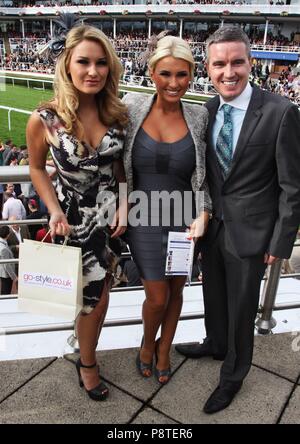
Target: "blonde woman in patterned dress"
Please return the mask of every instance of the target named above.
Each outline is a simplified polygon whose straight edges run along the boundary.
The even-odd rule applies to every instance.
[[[36,189],[49,210],[51,234],[53,238],[57,235],[69,236],[68,245],[81,247],[83,263],[83,309],[77,320],[77,331],[80,348],[80,358],[76,364],[80,386],[84,387],[91,399],[98,401],[106,399],[108,394],[108,387],[100,380],[98,367],[96,363],[96,347],[108,306],[111,277],[111,264],[109,259],[113,255],[115,259],[121,252],[119,236],[125,231],[125,227],[120,225],[120,212],[124,207],[122,202],[118,202],[118,184],[125,181],[122,163],[120,159],[123,146],[124,129],[127,119],[126,109],[118,97],[118,84],[122,68],[113,48],[105,35],[99,30],[90,26],[83,25],[73,27],[67,34],[57,60],[54,87],[55,94],[53,100],[42,105],[30,117],[27,128],[27,141],[29,153],[31,178]],[[55,191],[45,168],[47,154],[49,148],[59,175]],[[103,224],[103,216],[114,204],[117,209],[109,226]]]

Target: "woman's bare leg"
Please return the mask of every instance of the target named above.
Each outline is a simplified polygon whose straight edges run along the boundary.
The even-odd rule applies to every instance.
[[[142,280],[145,290],[146,298],[143,304],[143,308],[142,312],[144,328],[144,343],[140,353],[140,358],[142,362],[149,363],[152,361],[155,347],[155,339],[158,330],[164,317],[166,307],[168,302],[169,294],[169,286],[167,281],[154,281]],[[151,376],[151,371],[146,369],[144,372],[145,376]]]
[[[82,364],[87,365],[93,365],[96,361],[96,349],[99,337],[104,321],[108,307],[109,301],[110,277],[106,277],[100,300],[96,306],[90,314],[81,314],[78,319],[77,326],[77,332],[80,349],[80,355]],[[83,379],[85,388],[90,390],[96,387],[100,382],[97,366],[91,369],[81,368],[81,375]]]
[[[156,366],[160,370],[164,370],[169,368],[170,364],[170,351],[176,330],[182,307],[183,297],[182,299],[183,289],[186,281],[186,277],[174,277],[169,280],[169,288],[170,294],[167,305],[162,322],[161,331],[161,335],[159,343],[158,352],[158,362]],[[167,377],[162,376],[160,379],[162,383]]]

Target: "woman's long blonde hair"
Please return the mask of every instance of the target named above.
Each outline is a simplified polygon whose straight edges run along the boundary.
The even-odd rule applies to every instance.
[[[105,53],[109,69],[109,73],[104,88],[96,95],[97,99],[100,120],[104,125],[109,126],[113,124],[123,127],[127,124],[127,111],[125,106],[118,97],[118,89],[120,77],[123,69],[114,49],[106,35],[100,30],[92,26],[86,25],[81,25],[73,28],[68,32],[64,49],[57,61],[54,80],[54,100],[41,104],[40,109],[54,109],[64,124],[67,133],[82,133],[82,126],[77,116],[77,112],[79,105],[79,98],[70,76],[67,72],[69,67],[72,51],[78,44],[85,40],[95,41],[101,45]]]

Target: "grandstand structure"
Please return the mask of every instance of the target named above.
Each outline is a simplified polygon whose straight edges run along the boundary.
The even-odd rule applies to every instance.
[[[299,20],[300,14],[300,0],[287,0],[287,4],[282,1],[264,0],[249,1],[239,0],[201,0],[197,2],[181,1],[189,4],[175,3],[171,0],[156,1],[136,0],[109,0],[104,3],[91,0],[55,1],[31,1],[15,2],[11,0],[0,0],[0,30],[2,34],[2,40],[15,34],[24,39],[31,35],[42,35],[45,39],[53,35],[53,20],[62,12],[71,12],[79,15],[86,21],[94,24],[111,35],[114,40],[121,34],[135,33],[149,37],[152,33],[156,33],[164,29],[171,29],[182,37],[186,36],[191,38],[207,31],[213,30],[221,25],[228,23],[235,23],[241,25],[254,39],[257,51],[274,49],[273,46],[281,49],[275,52],[294,52],[299,54],[300,34]],[[271,45],[268,45],[268,36],[273,36]],[[291,58],[282,58],[281,60],[295,60],[295,56]],[[14,8],[13,4],[24,6]],[[57,6],[47,6],[52,3]],[[29,4],[34,6],[25,6]]]
[[[234,24],[243,28],[250,37],[253,68],[253,79],[261,86],[286,96],[300,106],[300,81],[298,76],[300,69],[300,0],[120,0],[108,0],[104,1],[92,0],[25,0],[21,1],[7,0],[0,0],[0,69],[11,72],[27,71],[48,74],[54,74],[54,65],[41,51],[53,35],[54,22],[62,12],[71,12],[77,14],[80,19],[103,30],[111,39],[124,67],[124,82],[138,85],[151,86],[144,68],[139,65],[138,55],[145,50],[149,37],[166,29],[189,41],[196,61],[195,80],[191,91],[210,92],[209,80],[205,68],[205,39],[219,27],[228,24]]]

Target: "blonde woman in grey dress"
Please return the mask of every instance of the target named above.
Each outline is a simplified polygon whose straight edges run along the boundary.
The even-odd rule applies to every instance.
[[[143,307],[144,336],[135,362],[139,372],[143,377],[150,377],[153,372],[153,357],[155,357],[154,373],[159,383],[165,384],[170,380],[171,370],[169,353],[182,307],[182,295],[187,276],[182,275],[169,277],[165,275],[165,267],[168,235],[169,231],[183,231],[190,230],[190,235],[195,238],[199,236],[199,230],[204,231],[208,221],[211,205],[205,179],[205,135],[208,118],[208,114],[205,108],[199,105],[191,105],[181,101],[193,77],[194,69],[194,61],[188,44],[180,38],[172,36],[165,36],[159,40],[148,62],[150,75],[156,87],[156,93],[152,96],[141,94],[129,94],[123,99],[128,108],[129,116],[124,152],[124,162],[129,194],[133,191],[143,192],[148,199],[146,207],[142,208],[141,224],[134,226],[129,217],[128,234],[128,241],[133,257],[141,276],[146,295]],[[180,193],[180,197],[184,197],[186,192],[195,197],[197,191],[202,191],[202,205],[197,214],[196,203],[191,199],[190,211],[191,217],[189,224],[184,219],[177,223],[171,198],[170,205],[164,205],[163,211],[170,213],[170,222],[166,227],[163,221],[162,212],[157,208],[151,207],[151,195],[153,191],[171,193],[175,191]],[[160,338],[155,341],[159,328],[161,328]],[[183,216],[184,199],[182,199],[181,216]]]

